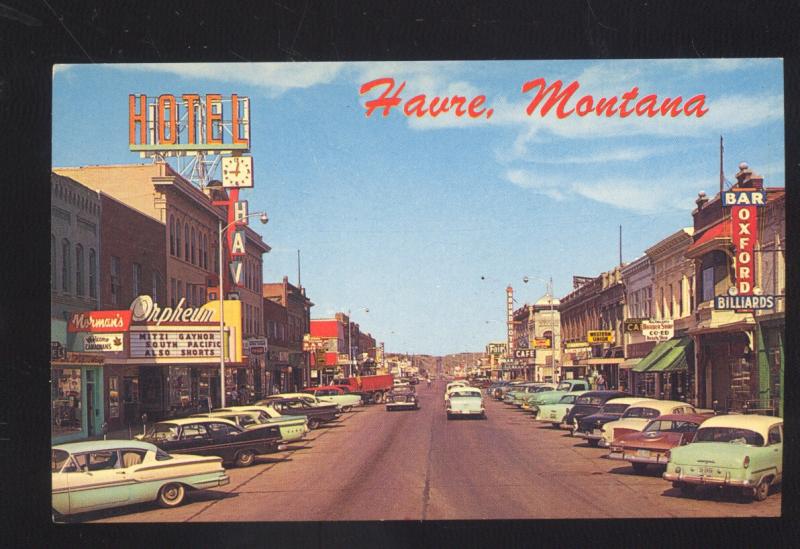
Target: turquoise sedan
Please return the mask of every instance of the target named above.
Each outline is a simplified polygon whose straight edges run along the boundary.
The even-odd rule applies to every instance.
[[[170,455],[152,444],[135,440],[101,440],[65,444],[52,447],[51,455],[52,489],[52,508],[56,516],[65,516],[85,512],[146,502],[155,502],[164,508],[176,507],[184,501],[187,490],[206,489],[225,485],[231,482],[222,465],[222,459],[214,456]]]

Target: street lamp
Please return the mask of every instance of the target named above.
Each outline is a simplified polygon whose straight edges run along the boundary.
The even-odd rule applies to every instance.
[[[220,343],[220,373],[221,407],[225,409],[226,403],[225,370],[224,338],[225,340],[224,321],[223,270],[223,233],[234,224],[241,223],[248,218],[258,216],[262,224],[267,224],[269,220],[266,212],[258,212],[237,219],[223,227],[221,218],[218,222],[219,229],[218,234],[218,264],[219,286],[218,290]]]

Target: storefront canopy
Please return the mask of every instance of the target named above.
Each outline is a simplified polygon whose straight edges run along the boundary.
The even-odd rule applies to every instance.
[[[659,343],[651,352],[632,368],[632,371],[639,373],[645,372],[650,373],[656,373],[669,371],[684,370],[688,369],[688,364],[687,353],[693,352],[693,342],[690,336],[671,339],[667,341]]]

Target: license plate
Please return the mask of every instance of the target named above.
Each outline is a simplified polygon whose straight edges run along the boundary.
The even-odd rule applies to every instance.
[[[551,411],[550,415],[550,419],[551,418],[555,419],[557,414],[556,413],[555,411]]]
[[[702,474],[709,475],[713,474],[713,467],[701,467],[700,469]]]
[[[639,449],[638,451],[637,449],[637,456],[642,457],[650,457],[651,452],[648,450],[643,449]]]
[[[602,430],[600,429],[594,429],[592,432],[593,435],[598,436],[602,436]]]

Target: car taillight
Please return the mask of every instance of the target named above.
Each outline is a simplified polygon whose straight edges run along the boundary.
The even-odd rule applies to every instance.
[[[750,459],[749,456],[745,456],[743,463],[743,467],[746,468],[748,468],[750,463]]]

